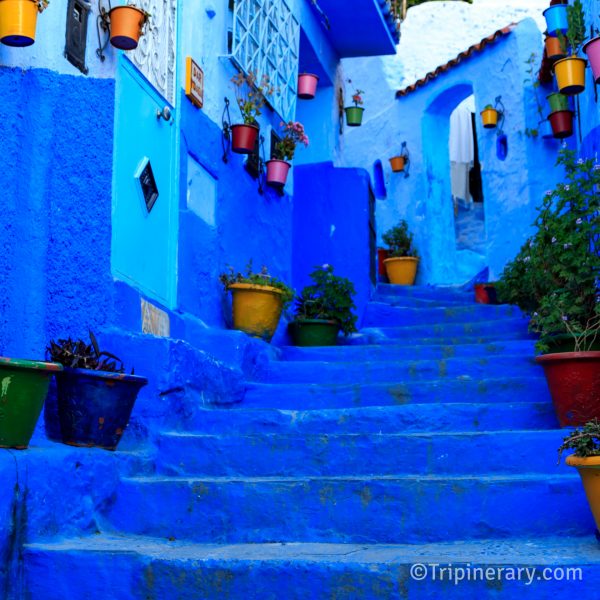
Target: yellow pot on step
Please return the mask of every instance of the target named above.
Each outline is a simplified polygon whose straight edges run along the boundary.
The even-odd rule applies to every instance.
[[[404,285],[413,285],[415,281],[419,258],[415,257],[394,257],[383,260],[389,281],[393,284]]]
[[[32,45],[35,40],[36,25],[38,12],[37,3],[30,0],[0,0],[0,42],[8,46],[21,47]]]
[[[227,288],[232,292],[233,318],[233,327],[255,337],[270,341],[274,334],[279,322],[283,305],[282,291],[274,287],[242,283],[233,283]]]
[[[566,458],[566,464],[577,468],[582,481],[588,502],[596,523],[596,527],[600,532],[600,456],[595,456],[582,458],[571,455]]]

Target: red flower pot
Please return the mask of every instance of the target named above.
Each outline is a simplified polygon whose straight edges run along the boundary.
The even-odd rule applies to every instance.
[[[291,166],[289,162],[277,159],[272,159],[266,162],[267,170],[267,183],[272,186],[281,188],[285,185],[288,173]]]
[[[236,153],[245,154],[251,154],[254,150],[259,130],[258,126],[247,124],[237,124],[231,126],[232,134],[232,151]]]
[[[495,287],[490,284],[483,283],[479,284],[475,284],[475,300],[477,303],[488,304],[498,304]]]
[[[569,137],[573,134],[573,113],[569,110],[565,110],[561,111],[557,111],[550,114],[548,118],[551,124],[553,133],[555,138],[562,139]]]
[[[536,357],[536,362],[543,366],[556,414],[561,427],[582,425],[595,418],[600,418],[600,352],[596,351],[588,352],[570,352],[547,354]]]
[[[378,277],[379,281],[388,282],[387,271],[384,262],[389,256],[389,250],[385,248],[377,248],[378,272]]]
[[[307,73],[303,73],[298,75],[298,96],[300,99],[309,100],[315,98],[319,77],[316,75]]]

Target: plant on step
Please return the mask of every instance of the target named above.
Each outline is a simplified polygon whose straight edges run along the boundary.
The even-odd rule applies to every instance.
[[[345,336],[357,331],[356,326],[357,317],[353,312],[356,308],[353,298],[356,292],[353,284],[349,279],[334,274],[334,266],[327,264],[315,268],[310,274],[313,283],[303,288],[295,303],[295,321],[314,320],[312,319],[334,321]]]
[[[383,242],[388,246],[389,252],[389,257],[417,257],[418,253],[413,244],[413,234],[409,231],[407,221],[403,219],[398,224],[387,231],[382,236]]]
[[[595,456],[600,456],[600,422],[597,418],[584,424],[582,428],[573,430],[563,441],[561,445],[558,449],[558,460],[559,464],[564,451],[573,450],[573,456],[581,458],[585,458]]]
[[[401,220],[398,225],[394,226],[383,234],[382,239],[389,249],[389,257],[383,261],[389,281],[393,284],[402,285],[413,285],[416,275],[419,260],[417,251],[413,244],[413,235],[408,229],[408,225],[405,220]]]

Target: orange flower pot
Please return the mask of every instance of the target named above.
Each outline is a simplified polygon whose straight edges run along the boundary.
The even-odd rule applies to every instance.
[[[481,115],[484,128],[494,128],[497,126],[498,118],[498,111],[494,108],[486,108],[480,113]]]
[[[391,166],[393,172],[400,172],[404,171],[405,165],[405,157],[403,156],[396,156],[389,159]]]
[[[383,261],[387,272],[388,278],[391,284],[406,285],[413,285],[415,281],[419,258],[415,257],[392,257]]]
[[[549,37],[551,36],[545,38],[545,44],[546,52],[548,60],[553,62],[562,58],[563,58],[567,55],[561,46],[560,39],[557,37]]]
[[[128,51],[137,48],[140,36],[143,34],[143,27],[147,19],[146,14],[140,9],[134,6],[120,6],[112,9],[109,14],[110,22],[110,41],[113,46],[122,50]]]
[[[582,458],[571,455],[566,458],[566,464],[577,468],[579,474],[586,494],[587,499],[595,521],[597,530],[600,531],[600,456],[594,456]]]
[[[19,47],[24,47],[32,45],[35,41],[35,35],[38,11],[37,4],[29,0],[0,0],[0,42],[8,46]]]
[[[572,56],[558,60],[554,65],[554,72],[560,93],[567,95],[575,95],[584,91],[585,87],[585,73],[586,61],[581,58]]]

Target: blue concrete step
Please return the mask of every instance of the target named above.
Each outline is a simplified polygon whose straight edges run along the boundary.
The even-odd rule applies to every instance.
[[[226,433],[231,434],[302,433],[306,434],[343,433],[405,433],[430,431],[433,422],[437,432],[450,431],[488,431],[508,429],[541,430],[556,428],[558,423],[552,406],[549,402],[465,403],[438,403],[377,407],[300,410],[283,410],[271,408],[200,409],[188,424],[195,432],[211,434]]]
[[[321,347],[307,347],[285,346],[281,348],[280,360],[297,361],[303,360],[310,361],[373,361],[441,359],[464,357],[483,357],[496,356],[502,354],[534,356],[535,352],[535,340],[514,340],[508,339],[488,344],[451,344],[447,345],[433,344],[418,346],[399,343],[384,345],[352,345]]]
[[[591,537],[553,537],[468,541],[431,544],[380,545],[311,543],[218,545],[189,543],[163,539],[99,535],[93,537],[27,545],[25,549],[25,587],[31,600],[146,600],[152,599],[189,600],[223,599],[288,600],[388,600],[402,598],[461,600],[469,599],[494,600],[498,598],[533,600],[565,598],[591,598],[600,585],[600,554],[597,542]],[[426,566],[426,576],[419,581],[420,572],[416,564]],[[440,574],[439,568],[456,568]],[[511,577],[520,568],[520,577]],[[499,567],[515,570],[501,572]],[[484,577],[487,568],[491,577]]]
[[[360,384],[312,384],[302,383],[292,384],[248,383],[242,405],[246,407],[259,407],[289,409],[340,408],[430,403],[464,402],[469,401],[480,403],[526,401],[551,402],[546,381],[541,371],[539,377],[521,377],[483,378],[462,377],[416,382]]]
[[[109,522],[119,531],[140,535],[218,543],[309,542],[351,543],[420,543],[466,539],[502,538],[553,535],[558,536],[589,535],[595,528],[578,475],[563,465],[555,475],[526,473],[514,475],[457,476],[441,475],[310,477],[153,477],[123,479],[113,504],[107,507]],[[525,472],[528,466],[520,462]]]
[[[411,296],[388,295],[380,292],[376,292],[371,299],[375,302],[383,302],[392,306],[403,306],[411,308],[424,307],[422,308],[444,307],[471,306],[475,303],[473,297],[467,298],[463,297],[452,299],[442,299],[422,298]]]
[[[462,377],[481,378],[481,377],[498,378],[509,372],[516,377],[534,377],[543,375],[543,370],[530,355],[503,355],[490,357],[453,358],[433,360],[375,361],[362,361],[357,368],[357,363],[347,362],[303,361],[290,362],[282,361],[269,363],[256,378],[261,381],[272,383],[304,383],[371,384],[383,382],[410,382]]]
[[[464,302],[465,304],[474,303],[474,291],[465,291],[461,287],[451,286],[408,286],[378,283],[376,291],[376,297],[382,296],[391,297],[406,297],[428,299],[436,301],[443,301],[452,300]]]
[[[283,433],[232,435],[217,435],[174,432],[162,434],[158,440],[157,469],[159,473],[178,476],[190,475],[213,476],[340,476],[344,475],[445,474],[470,475],[520,473],[526,463],[528,472],[555,475],[557,471],[557,449],[566,434],[561,430],[542,431],[516,431],[425,433],[375,433],[331,434]]]

